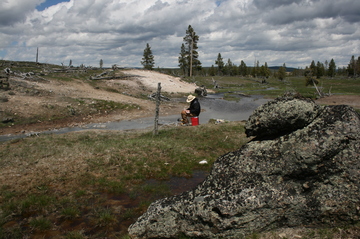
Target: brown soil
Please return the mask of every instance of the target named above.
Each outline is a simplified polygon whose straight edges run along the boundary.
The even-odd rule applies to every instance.
[[[155,102],[145,97],[157,91],[158,83],[161,83],[161,94],[184,96],[195,91],[196,85],[187,83],[178,78],[152,71],[138,70],[118,70],[115,75],[131,75],[131,78],[103,80],[96,81],[96,86],[92,83],[74,78],[72,81],[63,81],[49,78],[45,76],[42,80],[30,78],[22,78],[14,76],[10,76],[11,86],[11,91],[0,91],[0,97],[8,100],[0,103],[0,120],[10,118],[33,119],[31,123],[21,124],[7,123],[5,127],[0,128],[0,135],[34,132],[72,126],[76,126],[89,123],[127,120],[151,116],[155,114]],[[97,112],[91,112],[88,106],[92,104],[91,100],[103,100],[138,106],[137,109],[127,110],[116,110]],[[179,103],[163,101],[160,106],[160,115],[178,114],[183,107]],[[67,115],[69,109],[74,109],[77,113],[73,115]],[[73,100],[76,99],[86,100],[85,105]],[[43,119],[36,120],[41,115]]]
[[[332,95],[327,97],[326,97],[316,100],[316,103],[326,105],[348,105],[356,109],[360,109],[360,95]]]

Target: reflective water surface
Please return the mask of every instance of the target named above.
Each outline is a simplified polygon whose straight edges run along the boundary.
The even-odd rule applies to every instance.
[[[238,121],[247,120],[248,118],[256,108],[268,101],[261,96],[243,96],[243,95],[234,93],[234,95],[238,97],[238,101],[227,101],[223,99],[223,94],[214,94],[199,98],[200,103],[203,111],[200,115],[199,120],[199,124],[205,124],[211,119],[221,119],[229,121]],[[14,135],[0,135],[0,142],[42,134],[60,134],[84,130],[98,129],[109,130],[121,130],[144,129],[151,127],[153,127],[154,121],[153,117],[113,122],[109,122],[89,124],[81,127],[70,127],[47,131],[26,134]],[[165,125],[176,124],[177,120],[180,116],[180,111],[178,115],[173,115],[159,118],[159,125]],[[185,101],[185,99],[171,99],[177,101]]]

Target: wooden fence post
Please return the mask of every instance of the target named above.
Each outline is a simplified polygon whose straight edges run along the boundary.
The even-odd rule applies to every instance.
[[[153,135],[157,135],[158,133],[158,129],[159,113],[160,99],[161,87],[161,83],[158,83],[158,87],[156,95],[156,108],[155,115],[154,126]]]

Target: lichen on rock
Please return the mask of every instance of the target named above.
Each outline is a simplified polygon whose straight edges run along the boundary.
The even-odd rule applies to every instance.
[[[250,117],[245,126],[247,136],[274,137],[300,129],[304,127],[313,121],[321,111],[323,107],[316,104],[310,99],[302,98],[298,98],[291,96],[283,96],[258,107]]]
[[[172,197],[162,199],[152,203],[145,214],[129,227],[129,235],[134,238],[176,238],[182,235],[197,238],[238,238],[253,232],[264,231],[282,227],[288,227],[318,225],[333,225],[356,222],[360,219],[360,138],[360,115],[349,106],[319,106],[310,100],[302,98],[285,96],[259,107],[250,118],[246,125],[247,135],[256,137],[237,151],[228,153],[220,157],[215,161],[210,175],[194,189]]]

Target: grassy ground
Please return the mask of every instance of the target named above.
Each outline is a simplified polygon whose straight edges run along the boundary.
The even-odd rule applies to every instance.
[[[174,127],[160,130],[159,135],[153,137],[152,132],[82,132],[63,135],[42,135],[38,137],[15,140],[0,144],[0,168],[2,185],[0,189],[1,212],[0,217],[0,238],[21,238],[29,236],[62,236],[66,238],[97,238],[101,237],[118,238],[125,236],[128,225],[144,212],[149,204],[156,199],[175,194],[167,182],[172,177],[191,177],[195,169],[206,175],[215,159],[224,153],[236,150],[247,141],[242,123],[233,122],[218,125],[208,124],[195,127]],[[203,166],[198,163],[205,159],[210,163]]]
[[[305,86],[305,77],[287,77],[285,80],[281,81],[275,78],[271,77],[264,82],[260,79],[245,77],[228,77],[224,76],[204,77],[198,76],[187,80],[191,82],[195,82],[199,85],[205,85],[209,90],[214,88],[213,80],[215,80],[219,87],[216,91],[225,93],[229,100],[232,92],[239,93],[239,92],[250,95],[262,95],[269,98],[275,98],[280,96],[289,91],[297,92],[306,97],[315,98],[317,97],[316,89],[312,86]],[[326,93],[339,94],[360,95],[360,80],[358,79],[340,77],[330,78],[323,78],[319,79],[319,83],[317,86],[322,92]]]

